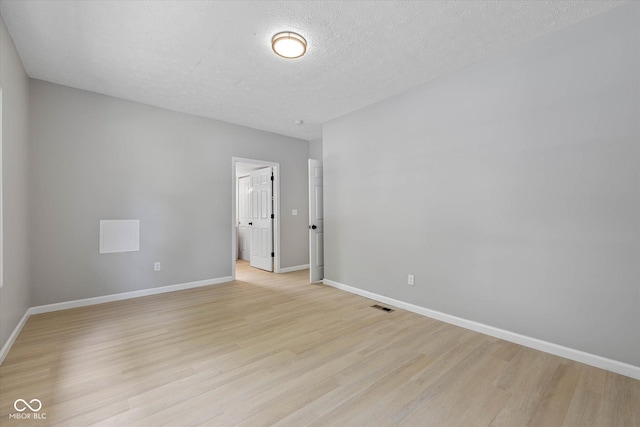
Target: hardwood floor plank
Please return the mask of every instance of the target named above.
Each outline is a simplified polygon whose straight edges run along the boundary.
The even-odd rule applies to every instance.
[[[624,376],[609,372],[607,378],[602,405],[602,409],[599,414],[598,421],[601,425],[636,427],[640,426],[640,388],[638,385],[639,381]]]
[[[578,385],[575,391],[564,421],[563,425],[567,426],[576,425],[581,425],[587,427],[597,427],[598,425],[606,384],[607,372],[602,370],[595,370],[586,368],[582,370]]]
[[[538,405],[533,418],[529,424],[536,426],[562,425],[575,391],[580,375],[581,368],[574,363],[561,363],[556,370],[552,379],[548,385],[545,393]]]

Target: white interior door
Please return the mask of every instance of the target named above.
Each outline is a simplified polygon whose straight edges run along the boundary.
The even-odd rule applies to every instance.
[[[250,207],[250,266],[273,272],[273,220],[272,216],[273,210],[273,193],[272,168],[268,167],[250,173],[250,195],[251,200]]]
[[[318,160],[309,159],[309,222],[310,282],[312,283],[320,281],[324,278],[324,258],[323,235],[323,171],[322,162]]]
[[[251,202],[250,197],[250,176],[238,178],[238,206],[237,210],[238,214],[238,258],[249,261],[250,259],[250,227],[249,222],[251,222],[250,211]]]

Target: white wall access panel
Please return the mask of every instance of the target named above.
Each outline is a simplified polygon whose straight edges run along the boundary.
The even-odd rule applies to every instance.
[[[100,254],[109,253],[139,251],[140,220],[100,220]]]

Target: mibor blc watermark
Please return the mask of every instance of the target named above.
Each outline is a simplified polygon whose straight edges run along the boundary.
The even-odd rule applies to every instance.
[[[42,408],[42,402],[38,399],[32,399],[28,401],[22,398],[15,400],[14,404],[14,408],[17,412],[8,414],[10,419],[23,419],[42,420],[46,419],[46,412],[40,412]]]

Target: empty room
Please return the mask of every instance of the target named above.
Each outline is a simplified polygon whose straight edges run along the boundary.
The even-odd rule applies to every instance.
[[[352,1],[0,0],[0,426],[577,426],[640,426],[640,2],[631,1]]]

